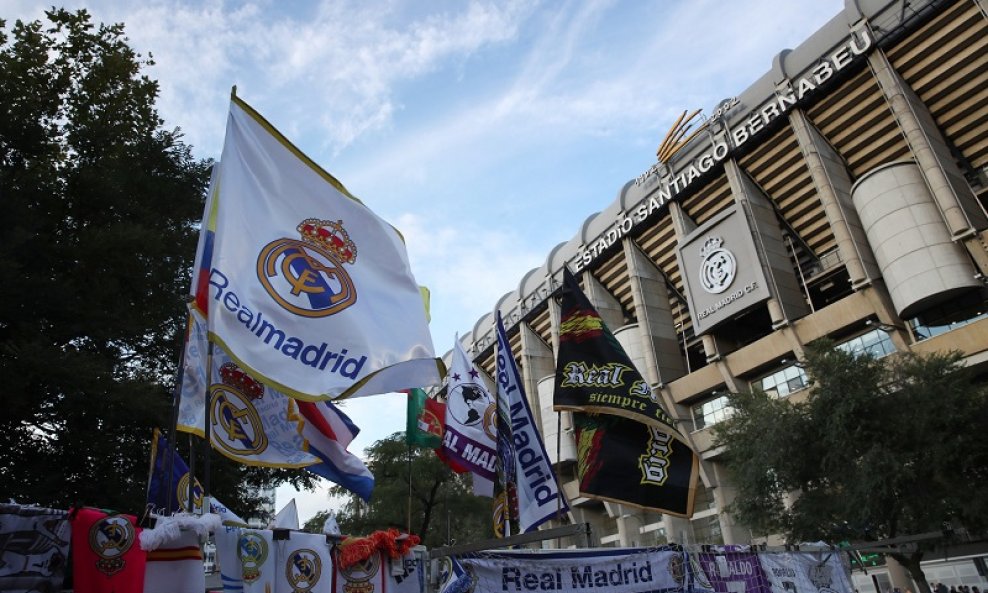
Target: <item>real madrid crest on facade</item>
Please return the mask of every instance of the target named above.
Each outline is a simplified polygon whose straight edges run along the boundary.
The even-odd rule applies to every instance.
[[[248,531],[242,534],[238,541],[237,554],[242,566],[242,578],[245,583],[253,583],[261,577],[261,573],[260,568],[266,560],[268,555],[268,546],[266,541],[258,532]]]
[[[706,239],[700,251],[702,259],[699,273],[701,284],[705,291],[712,294],[720,294],[730,287],[734,280],[737,272],[737,263],[734,254],[727,249],[721,247],[724,241],[720,236],[711,236]]]
[[[352,279],[343,267],[344,264],[354,264],[358,249],[344,228],[342,220],[334,221],[311,218],[302,221],[297,227],[302,239],[283,238],[271,242],[262,249],[257,260],[257,276],[267,293],[283,308],[299,316],[315,318],[329,316],[344,310],[356,302],[357,292]]]
[[[373,593],[376,589],[374,582],[374,578],[378,573],[380,569],[380,554],[375,552],[368,558],[362,561],[359,561],[348,567],[340,569],[340,573],[346,582],[342,586],[344,593]]]
[[[322,563],[317,553],[309,549],[299,549],[292,553],[286,561],[285,568],[286,579],[292,587],[294,593],[307,593],[318,583],[322,570]]]
[[[96,563],[97,569],[108,576],[112,576],[124,568],[125,564],[123,557],[135,542],[135,528],[125,516],[112,515],[99,520],[90,528],[89,543],[92,551],[100,557]]]
[[[211,386],[210,422],[221,433],[214,443],[230,454],[244,456],[260,455],[268,447],[268,440],[263,428],[261,419],[253,403],[264,396],[264,386],[249,376],[234,363],[224,363],[219,371],[222,382]]]

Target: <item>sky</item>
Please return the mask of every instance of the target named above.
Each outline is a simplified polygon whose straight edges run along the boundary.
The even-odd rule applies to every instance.
[[[771,68],[773,56],[800,43],[841,11],[844,0],[586,0],[582,1],[372,0],[141,0],[65,0],[57,6],[87,9],[98,23],[123,23],[132,48],[155,62],[143,72],[161,84],[157,107],[167,129],[179,128],[197,158],[220,159],[231,88],[376,213],[403,232],[416,280],[431,289],[432,334],[437,356],[451,350],[456,332],[464,334],[532,269],[542,265],[552,248],[578,234],[584,219],[610,205],[624,184],[648,169],[666,132],[684,110],[711,112],[721,100],[738,94]],[[351,399],[343,408],[363,430],[350,449],[359,454],[373,442],[405,428],[405,399],[400,394]],[[325,482],[314,493],[278,488],[278,508],[295,497],[302,521],[337,504],[327,498]],[[0,18],[38,20],[54,0],[2,0]]]

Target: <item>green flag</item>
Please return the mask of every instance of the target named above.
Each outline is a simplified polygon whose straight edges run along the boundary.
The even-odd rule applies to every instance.
[[[408,445],[435,449],[441,445],[443,430],[443,417],[439,402],[428,398],[424,390],[417,388],[407,390],[408,399],[407,410],[406,441]]]

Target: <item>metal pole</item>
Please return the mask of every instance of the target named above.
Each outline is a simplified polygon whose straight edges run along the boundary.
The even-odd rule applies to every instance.
[[[188,333],[191,329],[191,317],[187,321],[186,336],[183,340],[180,355],[175,387],[173,393],[173,404],[168,436],[169,453],[166,460],[167,478],[166,506],[163,512],[170,513],[173,493],[174,475],[174,460],[177,450],[177,427],[181,398],[182,385],[184,381],[184,362],[188,338]]]
[[[208,350],[206,376],[206,395],[204,399],[204,438],[206,445],[204,453],[204,459],[203,500],[202,513],[209,513],[210,478],[211,460],[211,425],[210,418],[211,402],[212,398],[211,393],[212,376],[213,354],[214,344],[210,340]]]
[[[408,486],[407,509],[407,526],[406,533],[412,534],[411,525],[412,499],[413,488],[412,490],[412,447],[410,443],[408,443],[406,438],[407,452],[407,472]]]

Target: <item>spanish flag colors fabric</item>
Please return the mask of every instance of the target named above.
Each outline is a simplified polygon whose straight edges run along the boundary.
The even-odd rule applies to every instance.
[[[234,362],[258,379],[292,397],[313,401],[390,392],[440,383],[441,361],[436,359],[423,298],[411,272],[402,236],[358,200],[338,181],[303,154],[246,103],[234,96],[231,103],[219,174],[214,186],[215,231],[208,279],[203,287],[211,340],[223,346]]]
[[[205,577],[203,569],[203,560],[197,532],[190,531],[179,531],[174,538],[154,550],[148,551],[144,583],[144,593],[200,593],[205,590]]]

